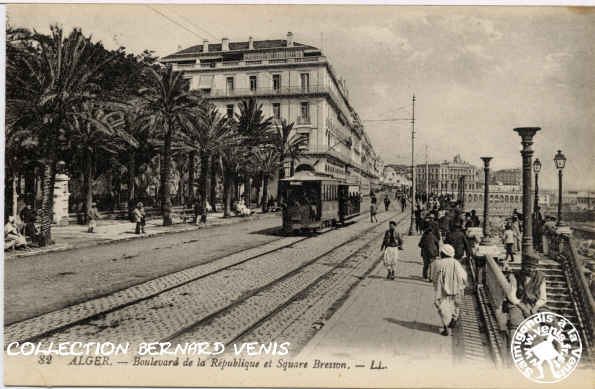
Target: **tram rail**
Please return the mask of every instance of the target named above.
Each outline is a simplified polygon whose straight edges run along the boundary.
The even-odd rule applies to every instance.
[[[64,338],[64,332],[78,330],[75,328],[96,325],[92,322],[126,309],[135,309],[142,304],[160,299],[166,294],[170,295],[186,287],[191,284],[225,272],[229,273],[242,266],[272,254],[288,249],[303,241],[314,238],[314,236],[282,238],[250,249],[257,249],[267,245],[285,239],[290,239],[289,243],[231,262],[221,262],[226,258],[233,257],[234,254],[209,262],[216,265],[210,270],[200,272],[204,265],[200,265],[146,282],[143,285],[152,283],[150,291],[133,298],[110,303],[109,298],[116,295],[120,296],[127,293],[125,289],[121,291],[82,303],[12,324],[5,329],[5,347],[11,342],[25,342],[44,341],[49,338]],[[364,234],[376,228],[378,223],[370,227],[326,251],[312,260],[260,287],[246,292],[238,299],[220,309],[212,311],[207,315],[159,339],[161,341],[172,339],[193,327],[206,320],[210,320],[255,295],[326,256],[331,252],[350,242],[357,240]],[[168,277],[172,278],[172,274],[176,274],[174,282],[167,286],[160,288],[156,288],[161,279]],[[61,322],[56,320],[63,316],[65,312],[74,313],[74,318]],[[93,311],[88,311],[89,302],[106,308]],[[49,326],[41,324],[48,321],[53,324]],[[99,299],[108,299],[98,304]],[[386,222],[391,217],[382,219]]]

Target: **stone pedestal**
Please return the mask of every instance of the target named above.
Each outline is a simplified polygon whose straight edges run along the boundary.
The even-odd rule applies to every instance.
[[[69,198],[70,194],[68,188],[69,177],[64,174],[57,174],[55,180],[54,192],[53,213],[53,223],[60,225],[64,225],[69,224],[68,215],[68,208]]]

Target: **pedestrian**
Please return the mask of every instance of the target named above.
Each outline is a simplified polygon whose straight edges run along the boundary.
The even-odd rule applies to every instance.
[[[432,261],[439,255],[439,241],[434,235],[430,226],[428,226],[424,231],[422,235],[418,245],[421,249],[421,255],[423,260],[423,264],[422,277],[426,280],[431,281],[431,274],[430,270]]]
[[[547,311],[547,289],[545,275],[538,269],[539,259],[530,254],[523,264],[520,272],[515,272],[509,280],[510,284],[510,288],[507,297],[508,299],[509,323],[511,331],[515,331],[524,319],[536,313],[543,311]]]
[[[515,217],[513,217],[512,223],[511,227],[514,234],[515,242],[515,252],[516,252],[520,251],[521,245],[521,230],[520,226],[519,221],[520,220]]]
[[[458,260],[462,260],[466,256],[468,259],[473,257],[471,246],[465,233],[462,229],[462,225],[460,220],[455,223],[454,230],[447,235],[445,242],[453,247],[455,251],[454,258]]]
[[[88,219],[88,233],[96,233],[95,229],[97,225],[97,220],[99,219],[99,215],[98,211],[96,207],[96,202],[93,202],[91,207],[88,211],[87,213]]]
[[[476,213],[476,209],[472,209],[471,214],[471,221],[472,227],[480,227],[480,221]]]
[[[415,219],[415,224],[416,232],[418,233],[422,231],[423,231],[422,220],[422,211],[419,205],[420,204],[418,204],[415,209],[414,213]]]
[[[435,221],[433,213],[428,213],[423,230],[422,231],[429,227],[431,228],[432,232],[438,241],[440,241],[441,237],[440,233],[440,229],[437,222]]]
[[[38,235],[37,229],[35,225],[36,217],[36,213],[32,210],[31,204],[27,203],[20,213],[20,217],[22,221],[25,225],[24,231],[24,235],[31,237],[34,241],[37,240],[37,233]]]
[[[4,245],[5,249],[12,248],[18,248],[22,247],[26,249],[27,247],[27,242],[26,237],[19,233],[17,226],[15,217],[9,215],[7,222],[4,227]]]
[[[146,233],[145,232],[145,213],[144,206],[142,202],[138,202],[134,210],[133,211],[133,219],[136,224],[135,233],[136,234]]]
[[[402,247],[402,239],[399,233],[395,230],[396,226],[396,221],[389,221],[389,229],[385,233],[383,241],[381,248],[381,251],[384,251],[383,260],[384,265],[387,270],[387,279],[395,280],[395,274],[397,269],[398,261],[398,252]]]
[[[376,217],[376,212],[378,211],[377,204],[378,200],[377,200],[375,195],[372,192],[370,199],[370,223],[378,222],[378,220]]]
[[[511,227],[510,224],[506,224],[505,229],[503,236],[503,242],[505,246],[506,254],[506,256],[504,260],[507,261],[510,256],[510,261],[511,263],[514,259],[513,246],[515,242],[514,232],[513,232]]]
[[[390,200],[388,195],[386,195],[384,199],[385,211],[388,211],[390,204]]]
[[[467,274],[460,262],[454,259],[455,250],[451,245],[445,244],[440,248],[440,257],[432,263],[432,275],[434,287],[434,305],[437,309],[441,319],[443,326],[440,334],[447,337],[450,333],[449,329],[454,328],[458,319],[465,288],[467,284]]]
[[[401,211],[404,212],[406,207],[406,199],[404,195],[401,199]]]

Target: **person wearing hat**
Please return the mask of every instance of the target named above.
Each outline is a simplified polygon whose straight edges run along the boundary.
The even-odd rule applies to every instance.
[[[145,228],[145,215],[144,206],[142,202],[138,202],[132,214],[133,216],[133,220],[136,224],[136,226],[135,233],[138,234],[145,233],[144,226]]]
[[[398,250],[402,248],[402,239],[399,233],[395,230],[396,226],[396,221],[389,221],[389,229],[385,233],[383,241],[381,248],[381,251],[384,251],[383,260],[384,265],[387,270],[387,279],[395,279],[395,274],[398,262]]]
[[[96,207],[96,202],[92,202],[92,207],[88,210],[87,214],[88,218],[88,233],[95,233],[95,229],[97,224],[97,220],[99,219],[99,215],[98,211]]]
[[[521,270],[514,273],[510,280],[510,288],[507,296],[509,304],[509,322],[511,330],[514,331],[524,319],[540,311],[546,310],[547,297],[546,282],[545,275],[538,268],[539,261],[537,257],[529,255],[523,263]]]
[[[441,239],[440,230],[439,226],[435,219],[435,215],[431,212],[429,212],[427,216],[426,221],[424,227],[424,231],[427,227],[431,228],[432,232],[435,236],[438,241]]]
[[[440,258],[434,261],[432,265],[432,276],[435,293],[435,297],[434,304],[437,309],[443,325],[440,335],[447,336],[450,334],[449,328],[454,328],[458,319],[460,308],[464,294],[464,290],[467,284],[467,273],[459,262],[454,258],[455,250],[450,244],[443,244],[440,249]]]

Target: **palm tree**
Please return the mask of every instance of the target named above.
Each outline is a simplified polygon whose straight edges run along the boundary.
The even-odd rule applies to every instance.
[[[12,127],[31,130],[45,155],[43,162],[43,185],[41,211],[41,234],[40,245],[44,246],[51,243],[51,225],[53,217],[53,196],[56,172],[62,145],[65,140],[66,122],[73,109],[83,102],[94,99],[99,89],[98,83],[102,70],[113,58],[99,43],[94,44],[77,27],[65,38],[62,28],[52,25],[48,36],[35,32],[28,39],[28,44],[11,45],[11,49],[7,50],[6,121],[7,127]]]
[[[85,200],[85,211],[90,210],[93,199],[93,183],[95,176],[95,168],[98,157],[105,154],[115,155],[126,150],[126,144],[133,148],[139,145],[136,139],[122,129],[122,112],[106,112],[105,107],[97,103],[85,102],[70,115],[67,123],[69,148],[81,163],[83,170]]]
[[[290,159],[293,166],[293,161],[299,160],[303,153],[303,149],[307,144],[307,138],[293,131],[294,122],[289,123],[284,119],[282,119],[280,125],[274,126],[268,137],[268,141],[275,150],[277,151],[279,159],[279,179],[285,178],[285,172],[284,165],[286,160]],[[279,192],[279,185],[277,189],[277,195]],[[291,175],[293,175],[293,171],[290,171]]]
[[[188,151],[195,150],[199,156],[200,162],[200,178],[199,176],[201,222],[205,223],[207,217],[206,210],[206,206],[208,194],[208,178],[210,170],[210,164],[212,156],[224,150],[228,147],[238,142],[237,133],[232,119],[222,115],[218,111],[215,106],[209,104],[205,104],[197,108],[181,122],[183,127],[183,131],[180,137],[181,141]]]
[[[135,205],[136,193],[136,179],[137,171],[139,166],[150,162],[157,152],[158,147],[153,138],[153,130],[155,126],[154,119],[150,113],[146,111],[138,101],[133,100],[128,103],[123,105],[119,104],[114,106],[121,112],[120,122],[118,122],[119,128],[137,141],[137,143],[125,142],[125,153],[120,153],[120,163],[126,167],[126,174],[128,190],[127,204],[130,218]]]
[[[272,125],[272,117],[265,118],[262,108],[263,104],[258,104],[255,98],[251,97],[240,102],[239,107],[239,114],[236,114],[236,118],[239,135],[243,138],[245,146],[250,149],[265,144],[267,140],[268,132]],[[248,176],[245,177],[246,186],[245,190],[248,195],[247,202],[249,207],[251,189],[249,184],[250,180]]]
[[[226,147],[220,155],[220,164],[222,169],[223,185],[224,217],[228,217],[231,216],[231,205],[234,189],[243,166],[245,166],[246,161],[250,161],[248,148],[242,144],[242,140],[238,138],[237,142]]]
[[[279,153],[274,147],[262,147],[261,148],[257,148],[253,151],[252,156],[253,165],[254,169],[261,178],[263,184],[262,207],[262,212],[268,212],[268,186],[269,180],[279,168],[280,163],[279,160]]]
[[[140,90],[139,94],[146,104],[146,108],[152,113],[155,126],[162,130],[163,140],[160,186],[163,215],[163,225],[167,226],[173,223],[171,215],[172,207],[169,183],[171,174],[172,144],[176,131],[192,107],[197,105],[199,101],[197,95],[188,92],[188,82],[183,77],[183,73],[173,71],[172,67],[167,67],[164,71],[158,72],[150,67],[146,69],[149,86]]]

